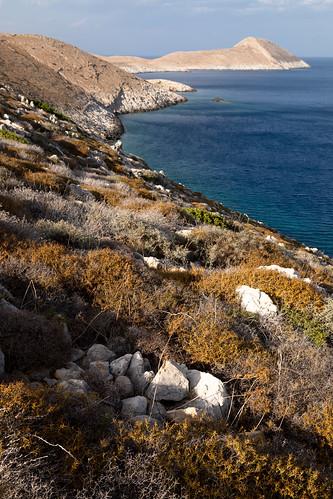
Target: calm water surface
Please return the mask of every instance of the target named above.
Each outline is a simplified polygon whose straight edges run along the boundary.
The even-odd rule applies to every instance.
[[[172,178],[223,203],[230,208],[243,212],[311,246],[317,246],[333,257],[333,59],[309,59],[312,69],[285,72],[243,71],[177,73],[142,75],[147,78],[167,78],[187,83],[199,90],[193,94],[187,94],[189,103],[154,112],[123,116],[126,132],[123,138],[125,150],[142,156],[155,169],[162,169]],[[213,103],[215,97],[225,98],[229,103]]]

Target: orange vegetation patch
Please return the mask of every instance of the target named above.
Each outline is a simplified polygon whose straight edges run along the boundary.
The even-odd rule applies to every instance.
[[[67,185],[69,180],[65,177],[59,176],[51,172],[35,172],[27,171],[24,175],[24,179],[31,184],[35,186],[40,189],[50,190],[62,193],[65,191]]]
[[[255,269],[244,266],[233,270],[222,272],[217,272],[205,274],[198,284],[199,289],[207,293],[211,293],[222,298],[228,302],[238,302],[236,291],[237,287],[242,285],[246,285],[257,288],[266,293],[281,306],[284,307],[306,310],[309,306],[319,310],[324,304],[324,300],[321,294],[312,286],[299,279],[290,279],[283,275],[276,272],[269,271],[262,269]]]

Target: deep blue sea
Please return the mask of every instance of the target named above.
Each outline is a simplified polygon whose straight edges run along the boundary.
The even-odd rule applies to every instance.
[[[125,150],[143,157],[152,168],[164,170],[168,176],[221,202],[228,207],[245,213],[310,246],[316,246],[333,257],[333,59],[307,59],[312,67],[308,70],[282,71],[239,71],[176,73],[141,75],[147,78],[166,78],[190,84],[199,91],[188,95],[188,103],[154,112],[123,116],[126,132],[123,138]],[[228,103],[213,103],[215,97],[226,99]]]

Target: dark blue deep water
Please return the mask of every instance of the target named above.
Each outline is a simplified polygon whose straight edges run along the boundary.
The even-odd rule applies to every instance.
[[[245,72],[241,71],[174,73],[146,75],[147,79],[163,77],[187,83],[198,89],[198,93],[188,94],[189,103],[154,112],[123,116],[126,132],[123,138],[125,150],[142,156],[155,169],[162,169],[172,178],[223,203],[230,208],[243,212],[311,246],[317,246],[333,257],[333,59],[311,59],[311,70],[276,72]],[[212,102],[214,97],[221,97],[227,100],[226,104]]]

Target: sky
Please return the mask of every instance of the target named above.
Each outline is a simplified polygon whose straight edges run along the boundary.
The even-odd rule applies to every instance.
[[[78,46],[90,52],[107,55],[130,55],[157,56],[176,50],[194,50],[230,47],[247,36],[256,36],[269,39],[302,57],[333,56],[333,0],[0,0],[0,31],[15,33],[34,33],[47,35]]]

